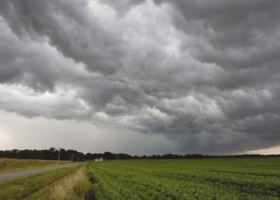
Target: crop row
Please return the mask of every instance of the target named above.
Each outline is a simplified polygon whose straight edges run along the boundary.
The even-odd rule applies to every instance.
[[[210,159],[208,160],[170,160],[160,161],[156,160],[128,161],[117,161],[98,163],[90,163],[89,167],[95,180],[94,190],[96,200],[111,199],[279,199],[280,192],[279,169],[280,163],[278,159],[272,160],[261,159],[252,161],[233,159]],[[269,160],[267,166],[264,164]]]

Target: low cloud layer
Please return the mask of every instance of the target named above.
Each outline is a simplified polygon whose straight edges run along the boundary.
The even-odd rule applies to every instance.
[[[100,126],[125,129],[143,133],[147,135],[162,134],[168,139],[179,143],[179,153],[208,153],[215,154],[234,153],[271,147],[280,145],[279,125],[280,113],[280,59],[278,55],[280,51],[280,2],[271,0],[265,1],[259,0],[249,1],[241,0],[230,2],[219,0],[196,1],[182,0],[175,1],[167,0],[139,0],[135,1],[65,0],[35,1],[5,0],[0,2],[0,109],[30,118],[42,117],[50,119],[88,121]]]

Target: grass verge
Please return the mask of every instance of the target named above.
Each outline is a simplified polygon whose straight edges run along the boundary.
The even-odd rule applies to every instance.
[[[52,171],[42,173],[22,178],[14,180],[1,183],[0,184],[0,199],[10,200],[21,200],[27,197],[31,194],[43,188],[61,178],[73,172],[82,166],[78,165],[75,165],[77,166],[63,168]]]
[[[88,177],[88,170],[84,164],[83,166],[70,174],[54,182],[50,185],[33,194],[29,196],[26,200],[34,200],[38,199],[47,200],[75,200],[90,199],[89,194],[92,188],[92,185]]]

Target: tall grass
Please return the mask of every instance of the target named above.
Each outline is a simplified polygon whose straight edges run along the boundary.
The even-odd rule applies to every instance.
[[[90,190],[92,187],[92,185],[88,178],[88,173],[87,168],[83,167],[70,176],[68,176],[64,178],[53,186],[51,190],[51,194],[49,198],[49,199],[54,200],[75,200],[84,199],[86,195]]]
[[[47,172],[37,174],[26,177],[13,180],[0,183],[0,200],[22,200],[29,197],[31,194],[35,193],[45,187],[52,184],[58,180],[70,174],[75,173],[76,170],[81,167],[78,165],[74,165],[76,166],[67,167]],[[41,198],[36,198],[39,199],[43,199]]]

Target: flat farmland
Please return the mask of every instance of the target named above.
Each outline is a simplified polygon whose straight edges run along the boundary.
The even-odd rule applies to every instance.
[[[59,162],[55,160],[42,160],[24,159],[10,159],[0,158],[0,174],[1,172],[14,171],[28,169],[36,168],[40,168],[50,166],[62,165],[65,164],[70,163],[72,162],[66,161],[59,161]]]
[[[99,200],[118,199],[252,199],[256,200],[265,199],[280,199],[280,158],[230,158],[214,159],[209,159],[164,160],[134,160],[120,161],[98,162],[92,162],[88,164],[91,179],[94,183],[93,188],[95,199]]]

